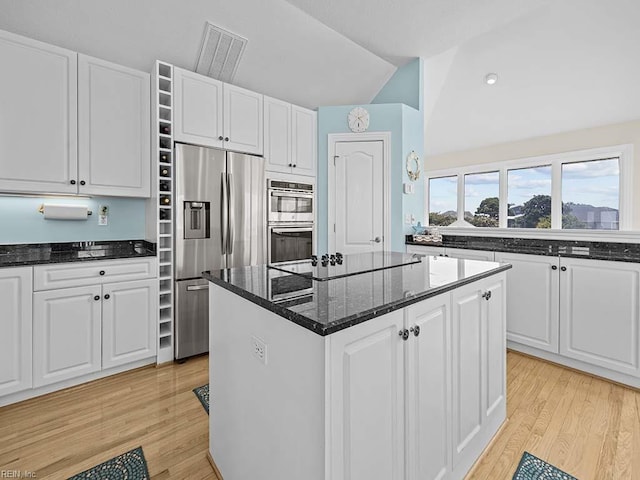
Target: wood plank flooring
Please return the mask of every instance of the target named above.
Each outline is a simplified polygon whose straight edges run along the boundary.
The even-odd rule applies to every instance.
[[[206,458],[208,442],[208,416],[191,390],[208,382],[208,358],[200,357],[187,362],[159,368],[150,367],[119,375],[0,409],[0,470],[34,471],[38,478],[64,479],[138,446],[143,446],[152,479],[201,479],[218,480]],[[613,480],[640,479],[640,392],[513,352],[508,352],[508,420],[485,453],[468,476],[466,480],[510,480],[522,454],[526,450],[583,480]]]

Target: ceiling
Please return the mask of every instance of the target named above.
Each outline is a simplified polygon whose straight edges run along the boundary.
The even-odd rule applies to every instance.
[[[640,64],[636,50],[640,42],[640,2],[633,0],[401,0],[108,0],[0,0],[0,28],[150,72],[156,58],[193,70],[207,20],[249,40],[233,83],[306,107],[369,103],[397,68],[413,58],[424,57],[425,153],[433,155],[640,118]],[[498,84],[490,87],[482,82],[488,72],[499,74]]]
[[[395,66],[350,40],[283,0],[54,0],[0,0],[0,29],[6,30],[145,71],[151,71],[154,60],[159,59],[190,70],[194,69],[207,21],[246,38],[248,42],[233,83],[277,98],[308,107],[369,102],[395,71]]]

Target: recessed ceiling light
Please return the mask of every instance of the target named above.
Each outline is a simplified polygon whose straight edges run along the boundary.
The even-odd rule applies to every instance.
[[[498,79],[498,75],[494,73],[490,73],[485,76],[485,80],[486,84],[491,85],[493,85],[497,83]]]

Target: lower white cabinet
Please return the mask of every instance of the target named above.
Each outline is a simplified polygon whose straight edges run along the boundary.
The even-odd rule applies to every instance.
[[[0,305],[2,309],[0,316],[0,396],[32,388],[32,267],[20,267],[18,268],[6,268],[0,269]]]
[[[512,264],[512,269],[507,271],[507,280],[509,287],[509,296],[507,300],[507,340],[554,353],[559,353],[559,302],[560,298],[559,285],[560,262],[558,257],[495,252],[495,261]]]
[[[132,282],[125,282],[104,285],[102,292],[102,368],[109,368],[150,357],[156,355],[156,326],[155,307],[157,295],[157,282],[152,279]]]
[[[101,285],[93,285],[85,287],[39,292],[34,293],[33,302],[34,321],[33,326],[33,385],[37,387],[99,371],[101,366]]]
[[[636,377],[640,376],[639,344],[640,340],[640,265],[636,263],[601,261],[570,258],[562,258],[560,262],[560,319],[560,353],[565,356]]]
[[[338,480],[374,478],[420,480],[462,479],[506,418],[506,315],[505,274],[499,274],[418,303],[331,335],[330,351],[331,431],[331,478]]]
[[[453,468],[462,468],[465,472],[478,457],[506,416],[506,310],[505,277],[501,275],[462,287],[452,292],[452,347],[453,383],[452,388],[453,402]]]

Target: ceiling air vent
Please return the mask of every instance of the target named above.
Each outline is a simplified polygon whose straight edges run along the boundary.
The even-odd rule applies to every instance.
[[[197,73],[205,75],[224,82],[231,83],[248,40],[207,22],[205,29],[205,34],[195,70]]]

